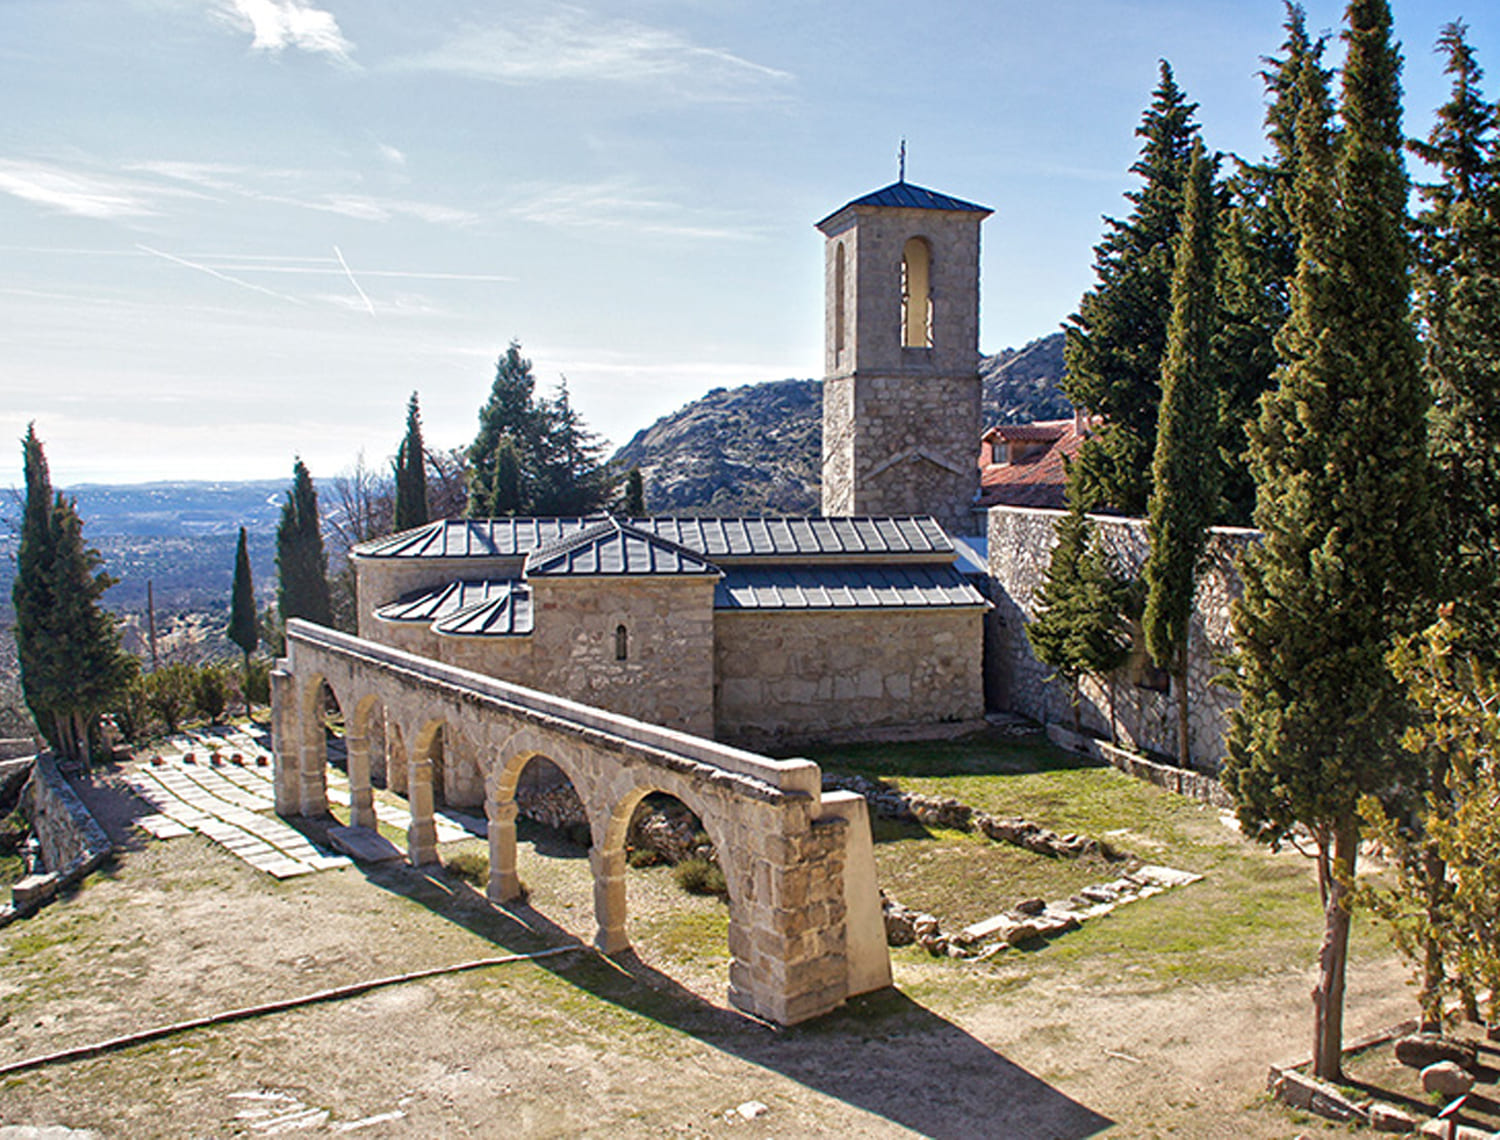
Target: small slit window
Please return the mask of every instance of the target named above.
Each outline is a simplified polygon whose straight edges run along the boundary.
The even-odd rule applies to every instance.
[[[628,659],[628,632],[625,624],[619,624],[615,632],[615,660],[624,661]]]
[[[845,349],[845,301],[846,279],[846,257],[844,244],[840,241],[835,250],[834,311],[834,348],[836,354],[841,354]]]
[[[903,250],[901,270],[901,331],[903,348],[931,348],[933,315],[931,288],[931,249],[925,238],[913,237],[906,242]]]

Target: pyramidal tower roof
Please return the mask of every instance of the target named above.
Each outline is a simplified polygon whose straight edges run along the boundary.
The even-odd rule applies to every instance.
[[[975,212],[987,216],[993,212],[990,208],[934,191],[903,180],[894,183],[848,202],[816,224],[821,228],[845,211],[856,207],[875,207],[921,209],[956,212]]]

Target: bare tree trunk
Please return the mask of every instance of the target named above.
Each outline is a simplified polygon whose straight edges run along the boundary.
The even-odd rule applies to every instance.
[[[1342,1034],[1349,932],[1351,921],[1349,898],[1357,865],[1359,826],[1356,818],[1348,817],[1337,821],[1333,830],[1334,850],[1325,908],[1325,933],[1319,956],[1319,979],[1313,994],[1315,1012],[1315,1037],[1313,1051],[1313,1076],[1324,1080],[1337,1081],[1342,1078]]]
[[[1423,971],[1419,1001],[1424,1031],[1441,1031],[1443,994],[1446,979],[1442,941],[1436,932],[1441,929],[1446,889],[1446,864],[1434,843],[1429,840],[1424,842],[1422,856],[1422,874],[1426,901],[1427,929],[1423,935]]]

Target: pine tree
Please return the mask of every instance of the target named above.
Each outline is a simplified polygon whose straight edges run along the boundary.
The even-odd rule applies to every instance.
[[[622,514],[628,518],[646,518],[646,511],[643,476],[639,467],[634,467],[628,472],[620,509]]]
[[[1136,133],[1145,140],[1139,160],[1130,169],[1144,180],[1144,186],[1125,195],[1134,207],[1126,221],[1105,218],[1106,234],[1095,250],[1096,286],[1084,296],[1067,326],[1066,371],[1061,385],[1071,401],[1104,419],[1082,448],[1068,478],[1087,510],[1110,509],[1135,516],[1144,512],[1147,502],[1170,299],[1172,241],[1179,229],[1190,149],[1199,129],[1192,119],[1197,105],[1187,101],[1175,82],[1169,63],[1160,64],[1160,83]]]
[[[1418,217],[1417,301],[1425,332],[1424,371],[1434,396],[1430,438],[1442,524],[1440,600],[1455,603],[1459,624],[1474,638],[1470,650],[1500,660],[1500,140],[1500,117],[1479,89],[1482,75],[1461,22],[1445,26],[1438,42],[1453,80],[1450,101],[1440,109],[1427,141],[1410,144],[1417,154],[1439,170],[1440,181],[1420,189],[1426,205]]]
[[[513,517],[523,513],[527,502],[523,484],[522,460],[514,438],[508,433],[501,437],[495,452],[491,477],[489,497],[480,514],[489,517]]]
[[[410,398],[407,411],[406,431],[394,462],[395,489],[394,530],[402,531],[425,525],[429,521],[428,512],[426,478],[426,460],[421,427],[418,394],[414,391]]]
[[[229,640],[242,650],[244,661],[244,682],[245,713],[248,718],[251,714],[251,705],[249,692],[250,658],[260,642],[247,540],[246,527],[239,530],[231,596],[230,616],[227,634]]]
[[[1326,82],[1316,69],[1303,70],[1297,137],[1301,157],[1296,190],[1298,257],[1290,320],[1277,345],[1286,360],[1251,432],[1251,459],[1258,490],[1255,520],[1264,538],[1242,561],[1244,596],[1232,611],[1241,707],[1232,715],[1223,774],[1247,833],[1275,845],[1302,823],[1316,842],[1325,927],[1315,994],[1314,1074],[1331,1080],[1339,1077],[1351,891],[1361,830],[1357,806],[1362,793],[1380,793],[1407,771],[1397,743],[1409,709],[1384,660],[1395,636],[1409,631],[1426,581],[1424,554],[1432,544],[1426,500],[1425,390],[1419,376],[1408,299],[1408,264],[1397,58],[1386,0],[1355,0],[1349,5],[1341,105],[1342,132],[1335,147]]]
[[[1099,542],[1079,500],[1072,498],[1068,512],[1056,524],[1057,539],[1037,599],[1039,614],[1025,629],[1037,659],[1055,669],[1053,674],[1068,683],[1075,732],[1079,729],[1080,681],[1084,675],[1109,675],[1125,663],[1130,653],[1130,637],[1125,616],[1127,587],[1113,572],[1108,554]]]
[[[468,517],[481,517],[494,513],[492,504],[510,499],[510,488],[499,488],[497,501],[496,472],[502,441],[508,438],[515,451],[519,471],[533,469],[539,453],[543,427],[535,401],[535,382],[530,361],[521,356],[519,342],[512,341],[506,352],[497,362],[496,373],[487,402],[481,410],[479,431],[467,454],[470,463]],[[528,513],[529,507],[523,486],[512,514]]]
[[[327,558],[322,538],[316,491],[307,468],[299,458],[295,461],[293,485],[286,493],[277,532],[278,605],[283,625],[292,618],[302,618],[326,626],[332,625],[331,599],[327,575]]]
[[[1180,765],[1190,767],[1188,645],[1194,597],[1210,525],[1214,522],[1221,479],[1216,449],[1217,401],[1211,345],[1218,314],[1214,280],[1215,268],[1213,166],[1200,141],[1194,141],[1181,226],[1176,245],[1167,351],[1162,372],[1162,397],[1156,438],[1148,521],[1149,551],[1143,574],[1147,590],[1143,625],[1147,647],[1157,665],[1174,675],[1178,691],[1178,741]]]

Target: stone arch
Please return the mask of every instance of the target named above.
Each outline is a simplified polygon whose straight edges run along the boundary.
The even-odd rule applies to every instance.
[[[486,894],[491,902],[504,903],[520,898],[525,891],[517,870],[516,791],[522,772],[534,759],[546,760],[562,772],[577,793],[589,824],[592,849],[598,846],[600,813],[590,799],[591,782],[586,781],[582,766],[567,747],[559,747],[560,741],[548,741],[529,729],[523,729],[507,738],[498,749],[487,779],[485,803],[489,845],[489,876]]]
[[[748,940],[750,928],[748,908],[753,885],[743,872],[736,851],[729,841],[733,825],[712,800],[697,794],[696,790],[655,771],[641,771],[630,787],[611,805],[603,831],[590,855],[594,876],[596,931],[595,946],[608,955],[629,949],[625,843],[631,818],[639,804],[650,794],[660,793],[678,800],[696,815],[713,844],[728,888],[730,958],[736,958],[735,948]]]
[[[327,741],[324,720],[324,692],[330,696],[348,725],[345,702],[324,671],[309,675],[302,685],[298,707],[300,726],[300,740],[298,750],[299,787],[298,792],[299,814],[308,818],[328,815],[327,780]]]
[[[932,247],[926,237],[914,236],[907,240],[903,248],[901,264],[901,343],[904,348],[933,348]]]

